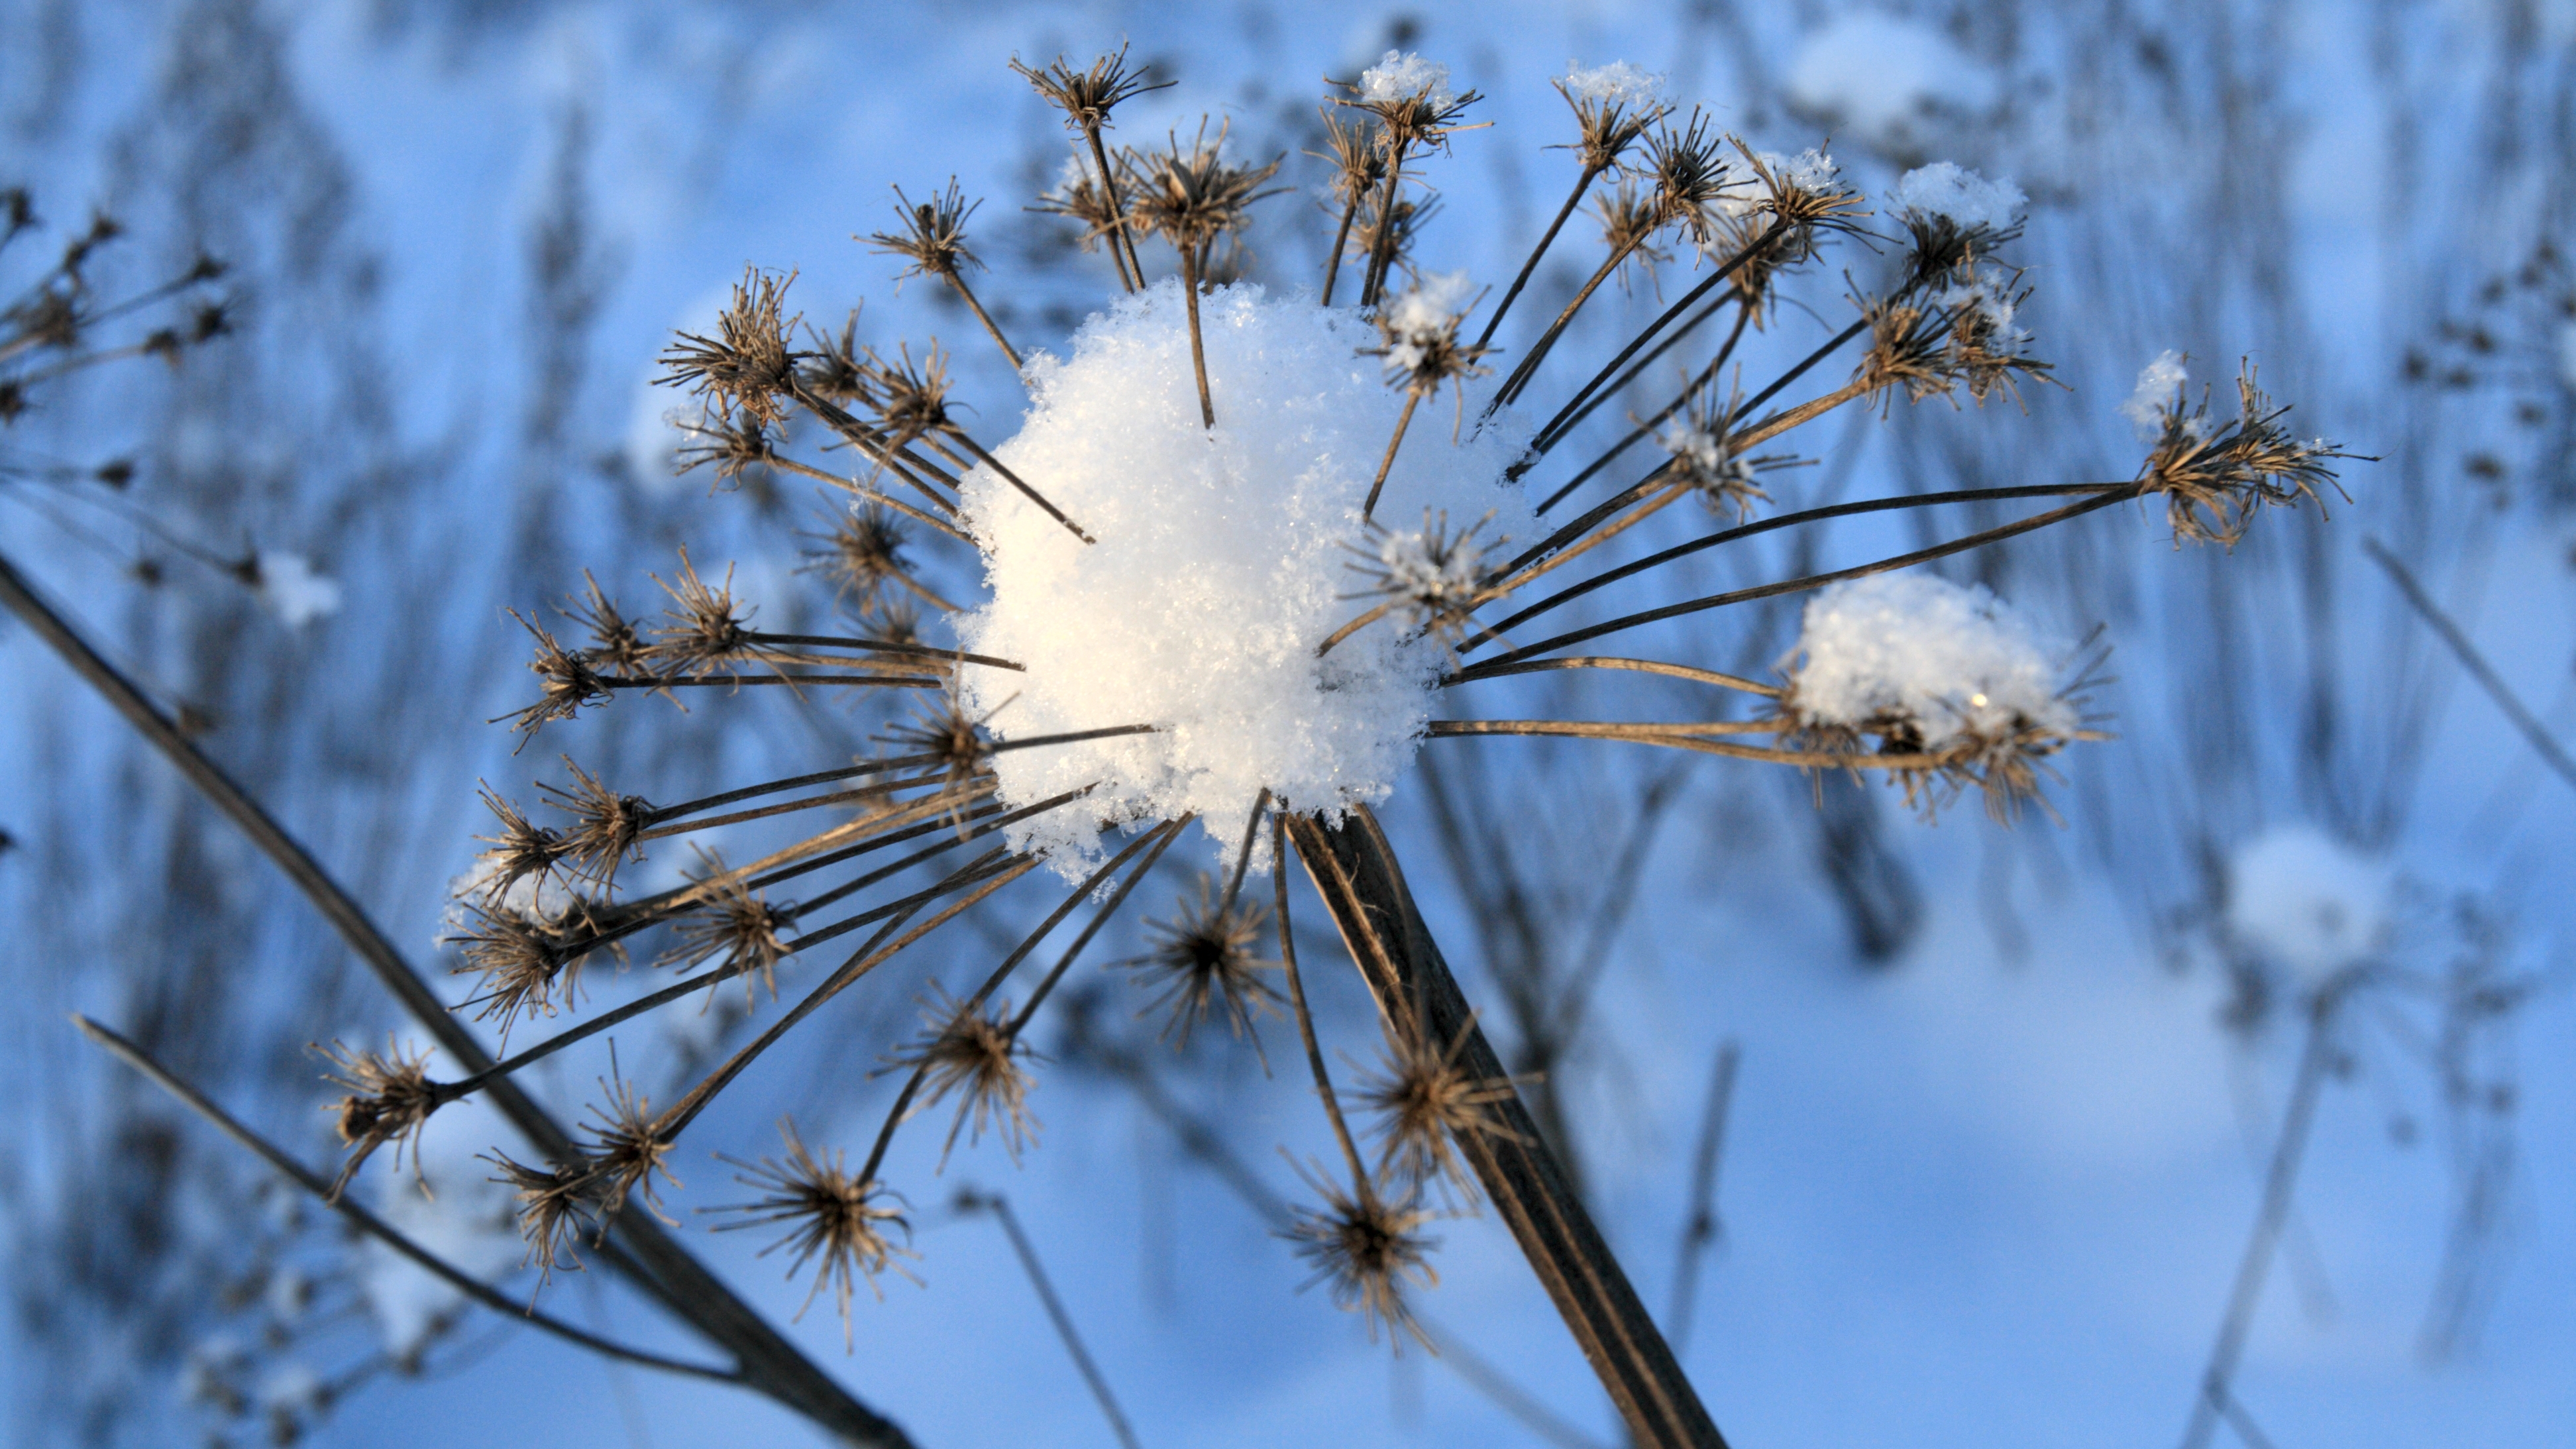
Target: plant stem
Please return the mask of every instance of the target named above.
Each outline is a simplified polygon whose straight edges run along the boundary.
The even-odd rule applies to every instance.
[[[1020,371],[1024,365],[1021,358],[969,288],[960,272],[952,270],[944,274],[1010,361],[1015,372]]]
[[[1204,428],[1212,430],[1214,422],[1212,399],[1206,367],[1200,319],[1198,271],[1194,249],[1185,244],[1177,248],[1181,257],[1193,362]]]
[[[1367,523],[1371,517],[1420,398],[1419,392],[1408,389],[1407,397],[1373,484],[1366,497],[1363,507],[1363,524]]]
[[[1522,291],[1561,230],[1603,168],[1586,165],[1566,201],[1535,246],[1476,341],[1480,351],[1490,342],[1504,317]]]
[[[1145,277],[1132,235],[1125,220],[1120,192],[1096,122],[1083,127],[1094,158],[1102,174],[1105,200],[1110,210],[1113,253],[1123,246],[1126,259],[1121,265],[1121,277],[1130,291],[1141,290],[1145,284]]]

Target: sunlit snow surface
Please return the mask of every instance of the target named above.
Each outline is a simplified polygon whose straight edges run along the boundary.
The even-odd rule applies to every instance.
[[[1221,289],[1201,301],[1216,427],[1202,427],[1183,294],[1171,280],[1092,318],[1073,339],[1071,358],[1031,362],[1032,407],[1019,433],[995,450],[1004,463],[1099,540],[1087,545],[987,468],[967,478],[964,509],[985,556],[992,601],[960,625],[965,648],[1025,663],[1028,671],[968,670],[967,703],[1001,741],[1143,723],[1157,732],[998,753],[1002,800],[1014,808],[1094,785],[1084,805],[1038,817],[1014,829],[1014,846],[1050,850],[1068,872],[1097,852],[1095,823],[1203,816],[1226,839],[1265,787],[1301,809],[1383,799],[1413,756],[1445,649],[1382,621],[1317,657],[1317,645],[1370,606],[1360,510],[1402,406],[1371,355],[1379,334],[1356,313],[1246,285]],[[1393,530],[1420,530],[1425,512],[1460,529],[1492,516],[1479,537],[1529,537],[1532,524],[1519,490],[1499,480],[1514,453],[1501,430],[1457,436],[1429,405],[1418,411],[1377,506],[1376,521]]]

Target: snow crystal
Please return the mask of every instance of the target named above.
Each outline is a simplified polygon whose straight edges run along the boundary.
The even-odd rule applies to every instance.
[[[2015,325],[2016,306],[2010,276],[1985,268],[1966,280],[1952,282],[1932,295],[1936,306],[1976,313],[1989,330],[1984,345],[1992,351],[2012,350],[2029,341],[2031,334]]]
[[[2008,179],[1989,180],[1952,162],[1940,161],[1904,173],[1888,195],[1894,207],[1927,216],[1945,216],[1964,231],[1982,227],[1999,230],[2010,225],[2028,200],[2020,188]]]
[[[1818,148],[1809,148],[1792,157],[1769,151],[1759,152],[1757,158],[1763,168],[1780,181],[1810,192],[1825,192],[1839,189],[1839,168],[1830,155]],[[1767,197],[1767,192],[1748,176],[1740,189],[1730,189],[1720,200],[1720,208],[1729,216],[1742,216],[1752,213]]]
[[[2164,411],[2178,408],[2188,379],[2184,355],[2167,348],[2140,371],[2132,396],[2117,409],[2133,424],[2141,441],[2154,441],[2162,435]],[[2187,425],[2205,429],[2206,423],[2196,419]]]
[[[299,554],[262,550],[256,555],[257,590],[260,600],[289,628],[299,628],[315,620],[336,614],[342,602],[342,590],[336,581],[315,571],[308,560]]]
[[[1893,711],[1918,720],[1925,748],[1937,751],[1971,734],[2000,735],[2020,720],[2063,734],[2079,727],[2078,708],[2058,692],[2063,646],[1981,585],[1960,586],[1928,573],[1888,573],[1839,583],[1822,590],[1806,607],[1793,675],[1795,703],[1802,717],[1814,723],[1857,725]]]
[[[2354,852],[2308,825],[2277,827],[2240,846],[2230,858],[2225,929],[2234,944],[2291,973],[2303,985],[2313,988],[2339,969],[2367,959],[2383,947],[2390,925],[2387,903],[2392,881],[2386,867]]]
[[[1216,427],[1202,429],[1182,291],[1169,280],[1085,322],[1066,361],[1042,356],[1028,369],[1034,397],[1022,431],[994,453],[1100,541],[1086,546],[986,469],[966,478],[965,514],[984,555],[992,602],[959,623],[965,648],[1025,663],[1028,671],[968,670],[966,703],[1002,740],[1150,722],[1159,732],[997,754],[1001,799],[1014,807],[1098,783],[1083,806],[1037,818],[1013,831],[1014,847],[1050,849],[1068,874],[1098,850],[1095,825],[1201,814],[1216,837],[1235,838],[1262,787],[1304,810],[1382,798],[1413,755],[1445,649],[1384,620],[1316,657],[1317,645],[1369,605],[1352,594],[1354,549],[1365,547],[1359,512],[1403,403],[1363,351],[1381,340],[1359,313],[1241,285],[1216,289],[1200,301]],[[1514,457],[1508,426],[1453,444],[1443,430],[1413,429],[1395,461],[1375,516],[1487,521],[1479,540],[1534,536],[1527,502],[1500,477]]]
[[[1602,105],[1644,109],[1659,104],[1666,81],[1665,75],[1645,71],[1629,62],[1615,61],[1587,69],[1570,60],[1562,83],[1565,94],[1578,103],[1588,101]]]
[[[1456,99],[1449,83],[1449,67],[1425,59],[1418,54],[1388,49],[1378,65],[1365,70],[1361,76],[1359,99],[1364,103],[1411,100],[1419,96],[1435,111],[1446,110]]]

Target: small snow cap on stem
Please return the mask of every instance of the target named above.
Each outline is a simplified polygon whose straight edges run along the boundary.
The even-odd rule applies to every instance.
[[[1411,287],[1378,313],[1375,319],[1384,344],[1372,353],[1381,357],[1390,384],[1400,383],[1416,397],[1434,394],[1443,383],[1483,375],[1489,370],[1476,362],[1488,350],[1460,341],[1457,333],[1464,316],[1475,304],[1474,288],[1465,272],[1417,274]]]
[[[1550,82],[1575,110],[1581,135],[1581,162],[1588,172],[1606,171],[1619,165],[1626,152],[1671,109],[1662,98],[1666,78],[1619,60],[1588,69],[1570,61],[1566,75]]]
[[[1927,277],[1968,264],[1978,254],[2014,237],[2028,198],[2018,186],[2006,179],[1990,180],[1950,162],[1940,160],[1908,172],[1891,188],[1887,199],[1911,234],[1916,274]]]

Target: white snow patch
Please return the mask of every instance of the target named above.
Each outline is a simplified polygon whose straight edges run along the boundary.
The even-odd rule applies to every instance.
[[[1565,94],[1578,103],[1588,101],[1604,106],[1618,106],[1641,110],[1659,104],[1666,82],[1666,75],[1646,71],[1626,61],[1615,61],[1587,69],[1569,59],[1568,69],[1562,81]]]
[[[1414,53],[1388,49],[1378,64],[1361,73],[1359,100],[1365,103],[1410,100],[1420,97],[1433,111],[1445,110],[1455,102],[1448,67]]]
[[[2230,858],[2225,930],[2236,945],[2287,971],[2304,986],[2314,988],[2335,971],[2369,958],[2384,947],[2391,924],[2387,906],[2393,880],[2388,869],[2305,824],[2273,828],[2239,847]]]
[[[2167,348],[2141,370],[2131,397],[2119,407],[2119,412],[2132,423],[2142,440],[2152,440],[2161,434],[2163,411],[2179,407],[2182,390],[2189,382],[2184,355]]]
[[[1423,274],[1383,312],[1379,324],[1386,338],[1385,372],[1408,377],[1420,366],[1428,350],[1442,341],[1472,301],[1474,289],[1467,273],[1463,271]]]
[[[1839,167],[1830,154],[1818,148],[1809,148],[1792,157],[1770,151],[1757,153],[1761,165],[1778,179],[1806,191],[1820,193],[1840,189]],[[1747,177],[1741,188],[1731,189],[1720,198],[1719,207],[1726,215],[1739,217],[1752,213],[1766,198],[1766,193],[1753,178]]]
[[[2063,734],[2079,727],[2078,707],[2059,693],[2063,645],[1981,585],[1960,586],[1929,573],[1890,573],[1834,584],[1819,592],[1806,608],[1800,640],[1792,655],[1796,705],[1803,718],[1822,724],[1856,725],[1893,710],[1917,719],[1927,749],[1938,750],[1970,734],[1999,735],[2020,719]]]
[[[259,599],[287,626],[294,629],[336,613],[342,604],[342,590],[337,581],[316,571],[305,557],[296,553],[262,550],[256,555],[257,591]]]
[[[1980,113],[1995,105],[1996,84],[1989,70],[1927,24],[1884,13],[1864,10],[1846,14],[1803,37],[1788,72],[1788,98],[1794,110],[1882,151],[1921,154],[1944,113]]]
[[[2009,179],[1988,180],[1975,171],[1947,161],[1937,161],[1905,173],[1890,191],[1889,198],[1894,207],[1927,216],[1945,216],[1964,231],[1982,227],[1999,230],[2010,225],[2028,201],[2021,189]]]
[[[1097,854],[1099,825],[1200,814],[1215,837],[1234,838],[1263,787],[1303,810],[1381,799],[1412,758],[1445,650],[1386,621],[1367,627],[1319,659],[1317,644],[1371,603],[1346,596],[1363,587],[1361,508],[1403,400],[1362,352],[1381,340],[1361,314],[1238,284],[1201,298],[1216,428],[1202,429],[1180,284],[1169,280],[1086,321],[1067,361],[1041,356],[1028,369],[1034,399],[1021,432],[995,454],[1100,542],[1087,546],[986,468],[967,476],[963,511],[983,551],[992,602],[959,623],[965,648],[1025,663],[1028,671],[967,670],[967,703],[1002,740],[1150,722],[1157,732],[996,755],[1002,801],[1015,807],[1097,783],[1086,802],[1013,828],[1013,846],[1048,850],[1069,875]],[[1492,517],[1478,537],[1532,537],[1535,524],[1519,489],[1500,480],[1513,455],[1506,426],[1453,445],[1445,430],[1411,430],[1375,511],[1380,520],[1442,515],[1463,525]]]

